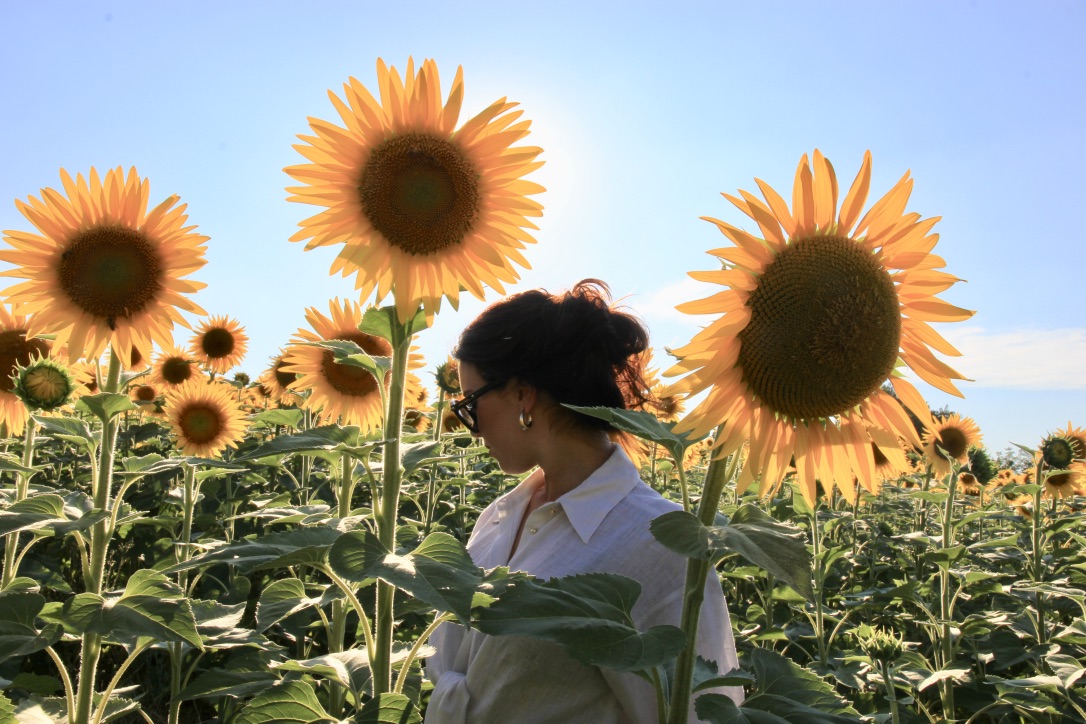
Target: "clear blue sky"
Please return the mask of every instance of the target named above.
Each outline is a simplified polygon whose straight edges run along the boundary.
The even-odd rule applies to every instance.
[[[208,312],[238,317],[253,339],[243,368],[255,376],[304,320],[304,309],[353,292],[349,281],[326,275],[334,250],[306,251],[286,239],[315,208],[285,202],[283,167],[302,161],[291,145],[310,117],[335,118],[325,92],[353,76],[371,86],[377,56],[402,69],[409,55],[436,58],[447,87],[458,64],[465,70],[464,119],[503,95],[522,104],[548,165],[532,177],[548,187],[537,245],[525,254],[534,266],[514,290],[541,287],[557,291],[586,276],[600,277],[649,323],[656,347],[681,345],[698,329],[699,319],[674,313],[674,304],[719,290],[687,279],[686,271],[715,267],[705,252],[726,242],[702,214],[751,227],[718,193],[754,188],[754,176],[787,190],[800,155],[818,147],[832,160],[844,185],[851,181],[866,148],[874,153],[873,199],[910,168],[916,183],[909,210],[944,218],[936,228],[948,271],[968,280],[942,297],[978,312],[970,322],[938,326],[966,355],[950,363],[977,381],[963,384],[964,401],[921,388],[934,408],[946,404],[978,421],[992,450],[1013,441],[1030,443],[1069,420],[1086,426],[1086,327],[1082,312],[1086,250],[1074,221],[1082,213],[1086,162],[1086,2],[939,2],[480,3],[94,2],[4,3],[0,10],[5,39],[0,48],[0,229],[29,229],[11,201],[59,184],[58,171],[133,165],[151,181],[152,202],[179,193],[201,231],[210,236],[207,267],[191,277],[209,283],[196,299]],[[419,341],[429,360],[438,361],[481,304],[446,310]]]

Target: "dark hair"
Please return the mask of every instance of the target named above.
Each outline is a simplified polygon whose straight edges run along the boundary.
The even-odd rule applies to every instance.
[[[640,355],[648,348],[648,332],[638,319],[611,306],[609,289],[603,281],[587,278],[563,294],[554,295],[542,290],[533,290],[513,295],[488,307],[462,332],[452,356],[475,367],[487,382],[515,379],[532,385],[546,392],[558,402],[582,406],[601,406],[617,408],[639,408],[645,404],[647,392]],[[579,423],[599,429],[613,430],[605,421],[577,414]]]

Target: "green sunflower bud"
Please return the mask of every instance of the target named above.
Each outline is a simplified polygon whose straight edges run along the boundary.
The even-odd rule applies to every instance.
[[[73,377],[67,367],[48,357],[38,357],[31,360],[26,366],[16,365],[15,372],[11,377],[14,385],[12,391],[25,405],[30,411],[52,411],[69,403],[76,385]]]

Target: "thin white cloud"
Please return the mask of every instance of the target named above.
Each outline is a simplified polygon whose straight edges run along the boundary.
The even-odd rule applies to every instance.
[[[702,326],[712,320],[712,316],[683,314],[674,308],[682,303],[705,298],[724,289],[720,286],[700,282],[686,276],[678,281],[643,295],[635,294],[627,302],[649,322],[672,323],[694,327]]]
[[[937,325],[937,330],[963,353],[960,358],[946,358],[947,362],[966,377],[973,379],[976,386],[1029,390],[1086,389],[1086,328],[1042,329],[1021,328],[997,332],[974,326]]]

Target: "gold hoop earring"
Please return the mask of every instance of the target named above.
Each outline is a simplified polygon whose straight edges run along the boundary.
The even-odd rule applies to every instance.
[[[519,424],[521,429],[526,431],[532,426],[533,422],[531,414],[523,410],[519,414]]]

